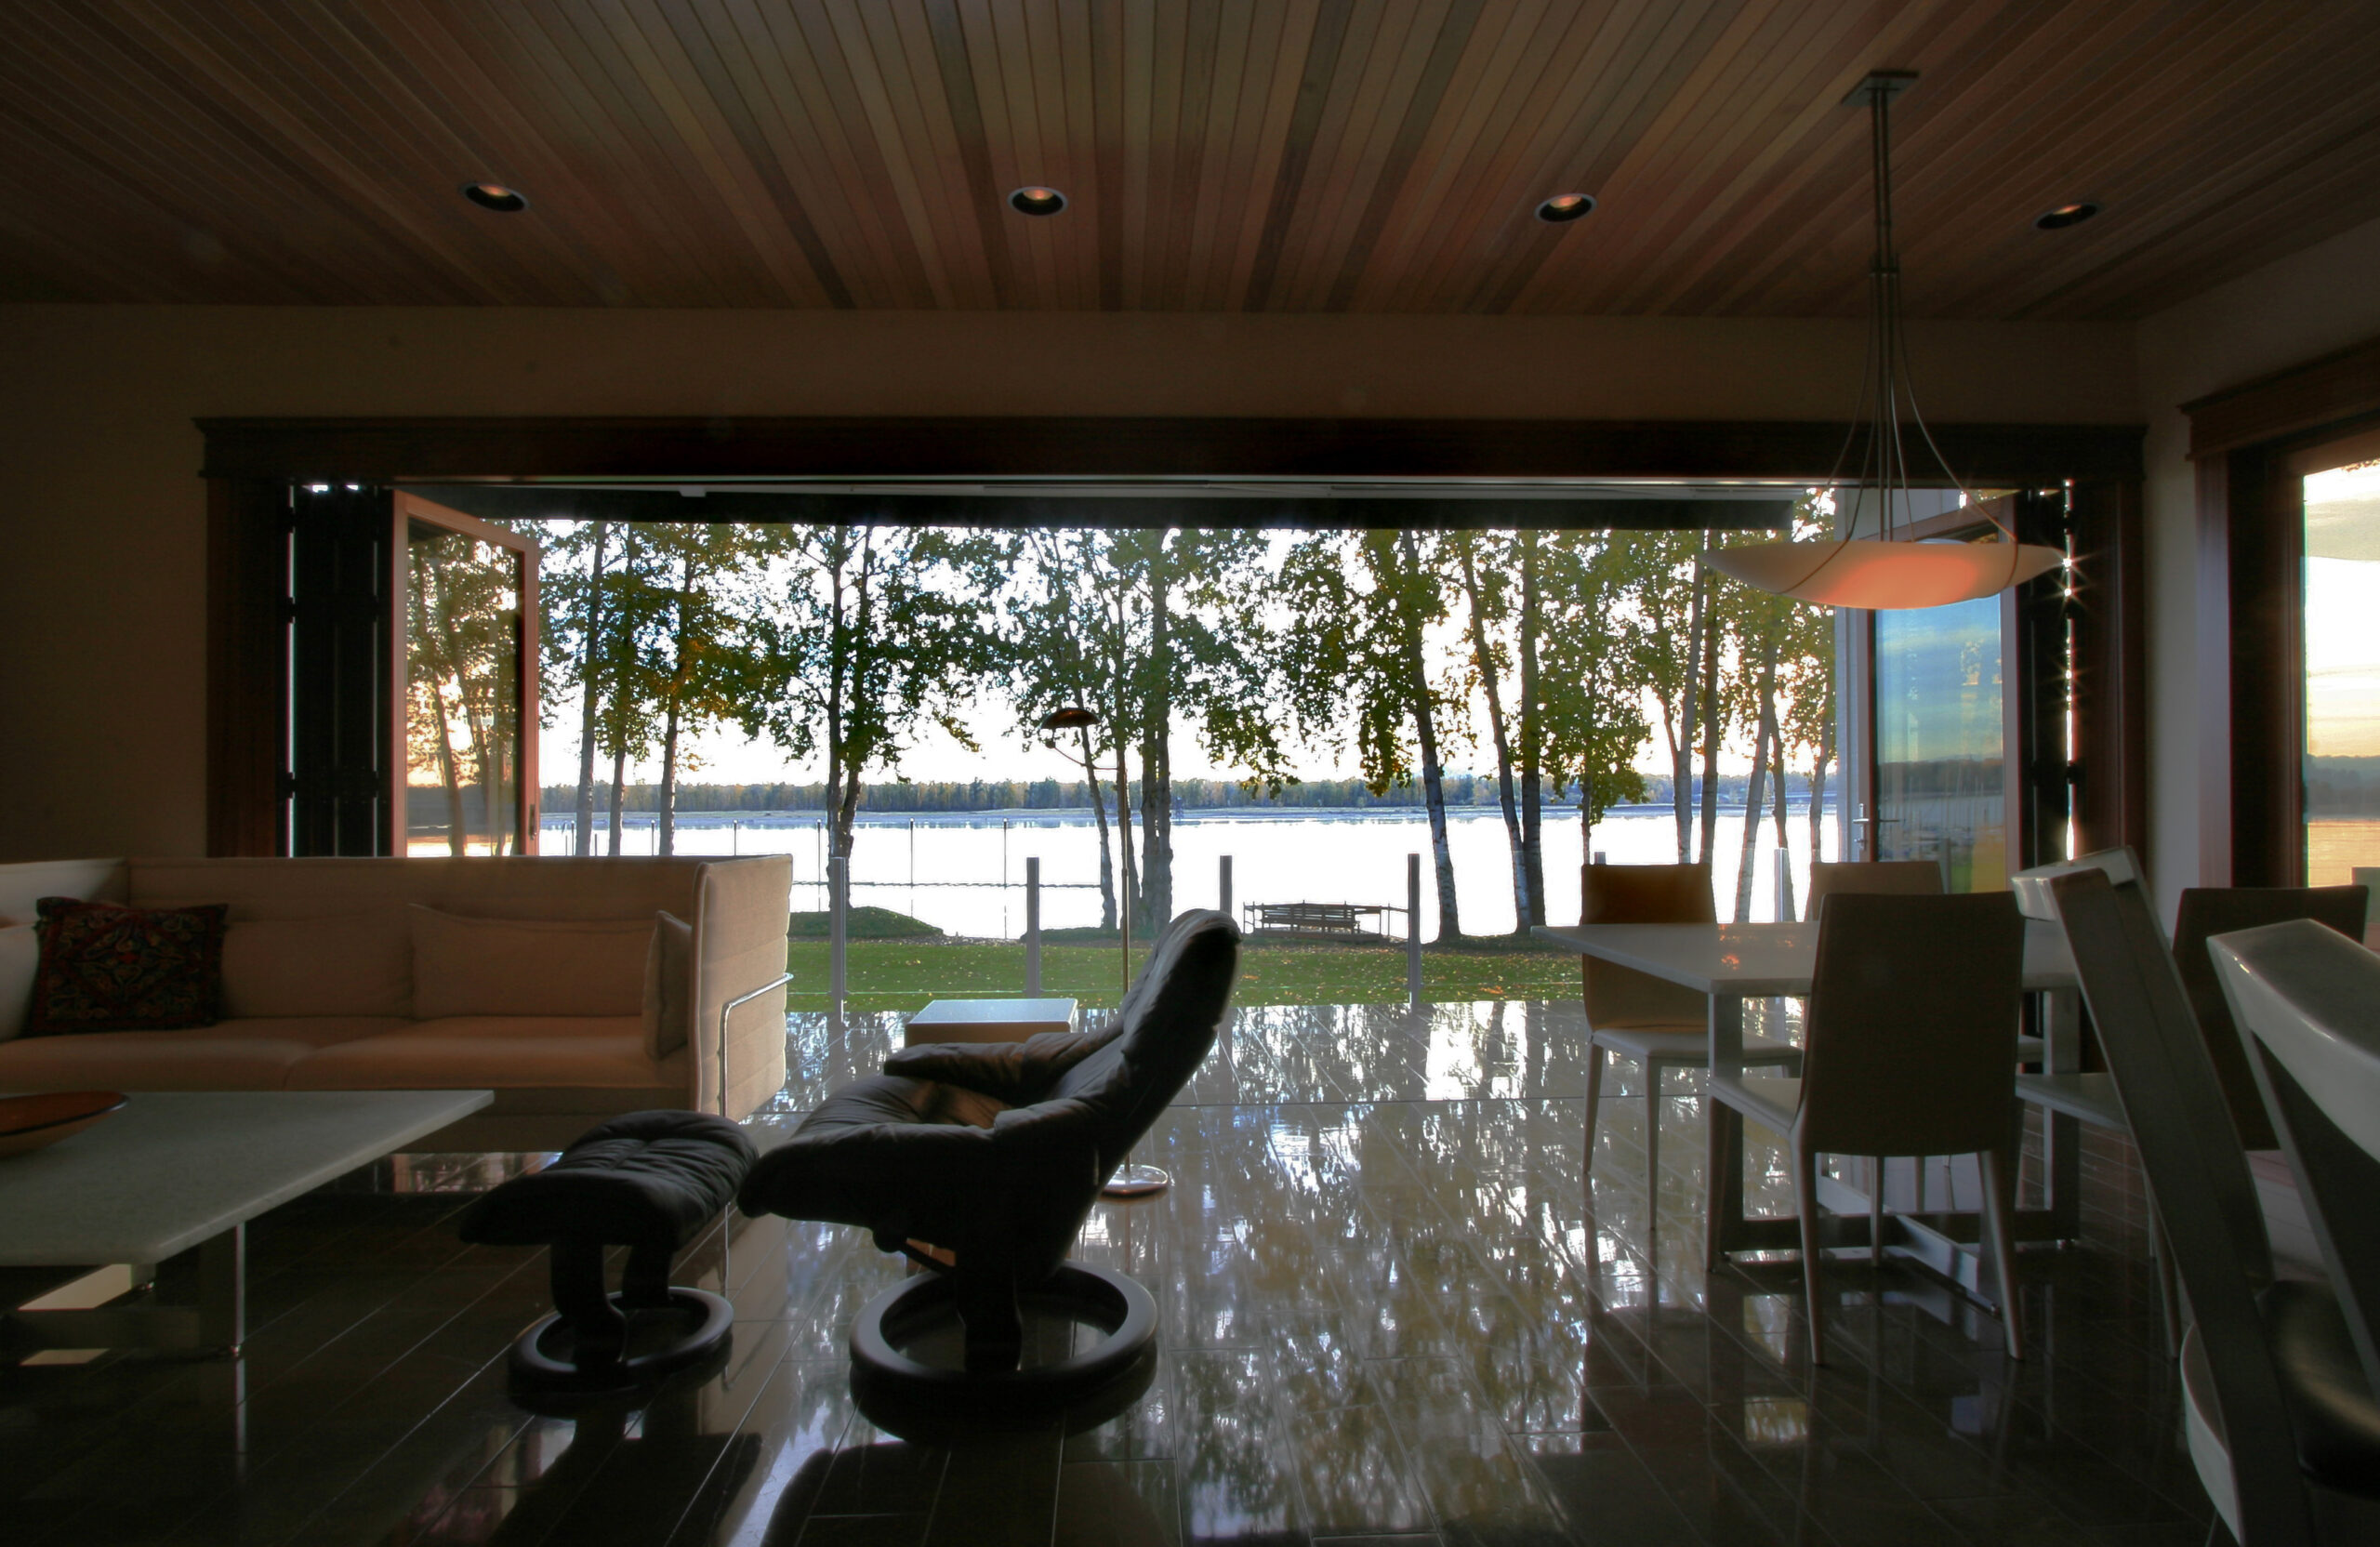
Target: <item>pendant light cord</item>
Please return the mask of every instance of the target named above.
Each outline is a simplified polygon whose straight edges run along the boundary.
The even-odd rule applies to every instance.
[[[1874,240],[1870,271],[1871,306],[1861,383],[1853,420],[1829,476],[1829,489],[1837,496],[1839,542],[1856,537],[1861,492],[1876,491],[1878,537],[1893,541],[1896,526],[1907,526],[1914,492],[1901,424],[1905,398],[1908,417],[1941,471],[1969,507],[2014,545],[2018,539],[2009,524],[1991,514],[1950,466],[1924,418],[1913,393],[1894,223],[1890,120],[1891,100],[1903,83],[1880,75],[1866,83],[1871,120],[1871,177]],[[1852,487],[1847,511],[1842,507],[1842,474],[1863,428],[1867,430],[1858,482]],[[1902,509],[1897,522],[1894,509],[1896,494]]]

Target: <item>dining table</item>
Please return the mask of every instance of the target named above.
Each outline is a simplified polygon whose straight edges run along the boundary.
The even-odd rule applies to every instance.
[[[1712,1071],[1742,1076],[1746,1006],[1755,1001],[1807,997],[1814,978],[1818,928],[1814,922],[1771,923],[1638,923],[1532,927],[1532,935],[1543,945],[1631,969],[1706,996]],[[1822,1176],[1818,1194],[1829,1213],[1820,1233],[1829,1247],[1868,1246],[1880,1235],[1884,1252],[1921,1263],[1950,1278],[1982,1304],[1993,1304],[1992,1279],[1976,1210],[1924,1210],[1921,1184],[1913,1207],[1874,1215],[1867,1194]],[[2023,1043],[2026,1055],[2039,1058],[2045,1074],[2078,1072],[2081,1050],[2080,985],[2063,933],[2054,923],[2027,921],[2020,985],[2036,1000],[2032,1014],[2039,1040]],[[1799,1225],[1794,1216],[1745,1214],[1743,1117],[1723,1103],[1706,1102],[1710,1135],[1708,1184],[1723,1189],[1712,1215],[1720,1223],[1706,1250],[1713,1267],[1732,1251],[1799,1250]],[[2041,1206],[2017,1210],[2016,1241],[2070,1241],[2079,1236],[2079,1123],[2070,1116],[2046,1111],[2042,1134]],[[2020,1121],[2011,1063],[2011,1123]]]

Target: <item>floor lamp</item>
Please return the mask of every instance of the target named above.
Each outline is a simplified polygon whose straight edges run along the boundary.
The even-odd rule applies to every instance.
[[[1070,729],[1080,735],[1080,760],[1088,779],[1094,806],[1099,800],[1095,758],[1089,734],[1091,727],[1102,722],[1097,711],[1078,704],[1055,709],[1039,721],[1048,748],[1059,751],[1057,734]],[[1132,1160],[1129,1155],[1102,1190],[1102,1197],[1122,1199],[1145,1197],[1168,1189],[1172,1180],[1162,1169]],[[1131,978],[1130,912],[1131,902],[1128,888],[1119,888],[1117,915],[1119,928],[1121,978],[1120,992],[1129,993]],[[1130,830],[1126,826],[1119,833],[1119,846],[1129,849]]]

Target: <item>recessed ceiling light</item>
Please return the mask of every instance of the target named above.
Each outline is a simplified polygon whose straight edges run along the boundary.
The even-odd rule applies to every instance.
[[[1045,186],[1030,185],[1016,190],[1009,195],[1009,203],[1020,213],[1030,216],[1044,217],[1057,214],[1066,206],[1067,200],[1061,192]]]
[[[2081,223],[2098,214],[2100,205],[2090,202],[2080,202],[2058,206],[2039,215],[2033,223],[2037,229],[2044,231],[2062,230]]]
[[[480,206],[496,212],[511,213],[526,210],[529,202],[519,191],[503,184],[487,181],[474,181],[464,185],[461,190],[465,197]]]
[[[1564,223],[1582,218],[1595,208],[1596,201],[1592,195],[1575,192],[1567,192],[1545,199],[1535,210],[1536,218],[1547,223]]]

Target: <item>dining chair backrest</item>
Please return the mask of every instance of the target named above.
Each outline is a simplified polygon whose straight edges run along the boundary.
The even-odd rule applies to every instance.
[[[1716,923],[1709,864],[1704,864],[1622,865],[1588,864],[1582,870],[1582,924]],[[1708,1018],[1708,1000],[1701,993],[1624,967],[1582,956],[1584,1004],[1590,1026],[1704,1024]]]
[[[1945,892],[1940,864],[1935,859],[1832,862],[1812,861],[1804,919],[1815,922],[1821,918],[1821,906],[1830,895],[1850,892],[1906,895],[1938,895]]]
[[[2346,1316],[2369,1391],[2380,1392],[2380,1236],[2371,1228],[2372,1200],[2380,1195],[2380,956],[2314,921],[2299,919],[2226,935],[2215,941],[2212,957],[2240,1026],[2250,1036],[2251,1066],[2301,1188],[2332,1283]]]
[[[2105,866],[2086,861],[2043,878],[2042,890],[2058,916],[2146,1176],[2172,1265],[2191,1309],[2228,1439],[2229,1467],[2241,1518],[2286,1522],[2277,1535],[2309,1540],[2312,1533],[2290,1413],[2256,1296],[2273,1278],[2269,1240],[2244,1149],[2237,1143],[2224,1092],[2137,868],[2128,852],[2115,851]]]
[[[2319,888],[2194,888],[2182,892],[2172,943],[2176,964],[2243,1145],[2252,1150],[2278,1148],[2280,1143],[2257,1089],[2245,1049],[2206,944],[2210,937],[2295,919],[2311,919],[2352,939],[2360,939],[2367,905],[2367,889],[2358,885]]]
[[[1815,1150],[1868,1155],[1954,1154],[2005,1148],[2015,1121],[2014,1083],[2023,959],[2023,921],[2006,892],[1930,896],[1839,892],[1829,903],[1820,921],[1805,1024],[1803,1085],[1794,1139]]]

